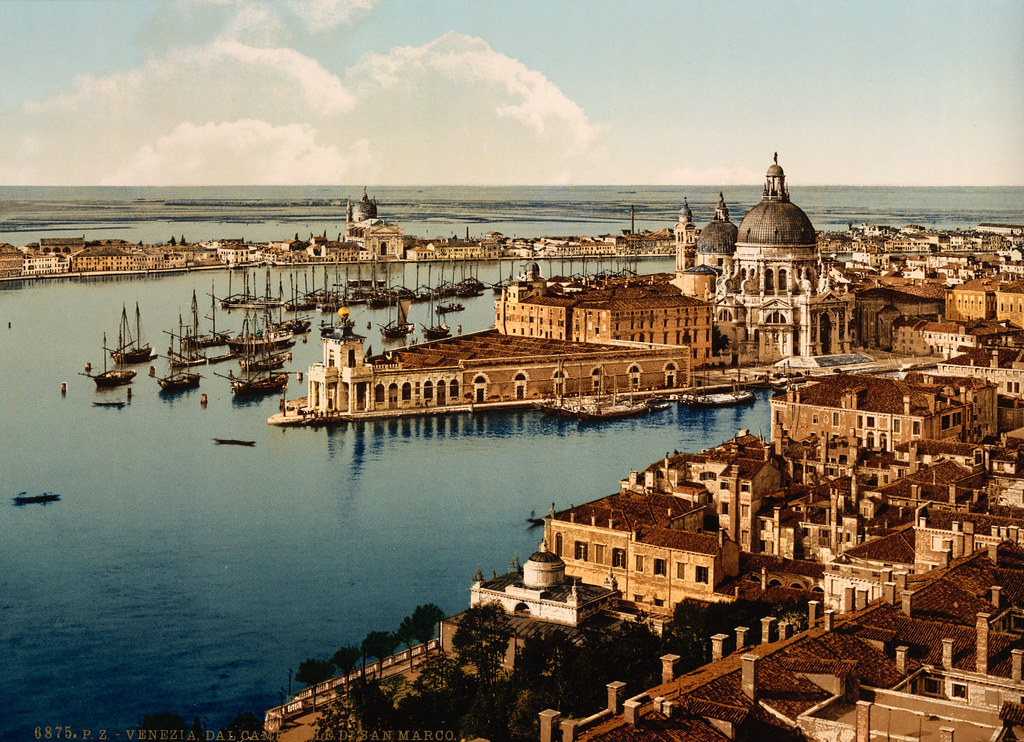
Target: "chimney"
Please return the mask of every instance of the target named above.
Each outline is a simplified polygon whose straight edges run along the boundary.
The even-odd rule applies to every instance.
[[[856,742],[870,742],[871,736],[870,721],[872,702],[863,700],[858,700],[856,704]]]
[[[767,570],[765,566],[762,566],[761,571],[760,579],[761,585],[761,589],[766,591],[767,587]]]
[[[547,709],[539,713],[540,721],[540,742],[556,742],[555,731],[559,724],[561,717],[560,711],[552,709]]]
[[[792,626],[789,621],[779,621],[779,640],[784,640],[790,638],[791,634]]]
[[[952,481],[948,486],[948,491],[949,495],[948,500],[950,505],[956,505],[957,493],[956,484]]]
[[[955,742],[955,727],[940,727],[939,732],[939,742]]]
[[[912,500],[916,501],[920,500],[920,485],[915,483],[910,485],[911,494]]]
[[[625,689],[625,683],[621,681],[615,681],[607,684],[607,708],[612,716],[618,715],[622,710],[622,705]]]
[[[834,623],[835,611],[830,609],[824,612],[824,628],[826,632],[831,632],[834,627]]]
[[[1012,665],[1011,680],[1016,683],[1020,683],[1022,679],[1022,664],[1024,664],[1024,650],[1020,649],[1011,650]]]
[[[625,700],[623,713],[624,721],[631,726],[635,726],[639,720],[640,713],[640,709],[643,705],[642,701],[634,698],[626,701]]]
[[[997,585],[993,585],[991,588],[991,596],[990,601],[995,608],[1000,609],[1001,586]]]
[[[975,531],[975,523],[969,520],[964,522],[964,554],[972,554],[975,549],[974,535]]]
[[[760,658],[756,655],[752,654],[746,654],[741,657],[742,665],[742,689],[744,694],[753,702],[757,702],[758,698],[758,663]]]
[[[718,633],[711,636],[712,648],[712,661],[720,660],[724,655],[724,649],[725,641],[730,637],[726,634]]]
[[[679,655],[669,654],[661,656],[662,666],[662,683],[667,683],[675,679],[677,666],[681,658]]]
[[[736,651],[739,651],[747,646],[747,636],[750,628],[743,626],[735,628],[736,640]]]
[[[903,395],[903,401],[904,415],[909,416],[910,414],[911,400],[909,395]],[[912,444],[911,452],[912,456],[915,452],[916,446]]]
[[[989,621],[990,615],[985,613],[978,613],[977,617],[976,632],[977,636],[976,653],[976,670],[979,674],[988,675],[988,647]]]
[[[912,615],[914,590],[904,590],[901,597],[902,609],[903,614],[909,617]]]
[[[562,742],[576,742],[580,720],[567,719],[566,720],[562,720],[560,725],[562,733]]]
[[[951,638],[944,638],[942,641],[942,667],[946,670],[952,670],[953,666],[953,648],[954,640]]]
[[[906,675],[907,673],[908,663],[907,663],[909,647],[904,645],[896,648],[896,655],[895,655],[897,671],[902,675]]]
[[[815,628],[817,621],[817,612],[820,604],[819,601],[812,600],[808,602],[808,625],[809,629]]]
[[[998,557],[998,543],[990,543],[988,546],[988,555],[989,559],[993,564],[994,566],[998,566],[999,562]]]
[[[895,580],[897,592],[901,593],[906,590],[906,586],[907,572],[900,572],[895,574]]]
[[[886,604],[891,605],[895,605],[896,587],[894,582],[890,581],[883,584],[883,599]]]
[[[766,644],[771,642],[772,631],[772,627],[777,618],[774,617],[766,616],[761,619],[762,627],[762,632],[761,643]]]

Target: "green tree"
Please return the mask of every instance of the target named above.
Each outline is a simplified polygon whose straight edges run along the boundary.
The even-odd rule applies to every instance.
[[[427,644],[436,634],[437,626],[445,617],[444,610],[432,603],[416,606],[410,617],[415,637],[419,643]]]
[[[393,632],[385,631],[371,631],[364,639],[361,645],[361,649],[364,660],[364,678],[365,676],[365,661],[367,657],[374,657],[380,660],[384,659],[392,654],[400,641]]]
[[[472,607],[463,613],[452,640],[452,645],[461,665],[471,665],[475,668],[477,680],[485,686],[492,684],[498,677],[512,632],[509,627],[503,608],[495,602]]]
[[[712,330],[712,341],[711,343],[712,353],[716,355],[720,354],[730,348],[730,341],[729,337],[723,334],[716,325]]]
[[[419,675],[413,683],[410,692],[399,700],[399,708],[404,717],[408,718],[412,727],[460,731],[458,720],[466,711],[472,695],[470,679],[456,661],[448,657],[438,656],[422,665]]]
[[[299,664],[298,669],[295,674],[295,680],[309,686],[322,682],[332,677],[334,672],[334,666],[330,661],[318,658],[308,658]]]
[[[353,670],[361,656],[361,650],[357,647],[350,645],[344,645],[337,650],[331,658],[331,661],[337,668],[340,674],[347,675]]]

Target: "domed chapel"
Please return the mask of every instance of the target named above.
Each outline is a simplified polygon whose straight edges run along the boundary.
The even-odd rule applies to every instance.
[[[834,287],[816,251],[816,231],[804,211],[790,200],[784,172],[776,156],[767,171],[762,200],[745,215],[738,228],[730,222],[728,210],[721,194],[714,218],[694,239],[685,224],[692,219],[688,205],[684,205],[677,228],[677,276],[695,256],[697,266],[709,266],[719,272],[713,299],[717,329],[730,340],[728,353],[743,364],[767,364],[792,356],[818,356],[850,352],[854,296]]]

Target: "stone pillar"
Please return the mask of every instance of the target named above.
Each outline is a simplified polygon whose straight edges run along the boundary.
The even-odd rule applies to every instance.
[[[741,657],[742,665],[742,688],[743,692],[751,701],[756,702],[758,697],[758,663],[760,659],[757,655],[751,654],[746,654]]]
[[[555,731],[559,724],[561,717],[560,711],[552,709],[547,709],[539,713],[540,723],[540,742],[556,742]]]
[[[808,602],[808,625],[809,629],[814,629],[817,622],[817,614],[820,603],[813,600]]]
[[[835,611],[830,609],[825,611],[824,616],[824,627],[825,631],[830,632],[833,630],[834,625],[834,621]]]
[[[954,640],[951,638],[944,638],[942,641],[942,665],[945,670],[951,670],[953,665],[953,648]]]
[[[955,742],[955,727],[940,727],[939,732],[939,742]]]
[[[749,628],[744,626],[740,626],[735,628],[736,640],[736,651],[739,651],[743,649],[747,646],[747,639]]]
[[[989,621],[990,615],[985,613],[978,613],[976,625],[977,640],[976,647],[976,671],[981,674],[988,675],[988,647]]]
[[[730,637],[726,634],[718,633],[711,636],[712,650],[711,654],[713,661],[720,660],[724,655],[724,649],[725,641]]]
[[[904,645],[896,647],[895,656],[897,671],[902,675],[906,675],[908,670],[908,659],[909,647]]]
[[[614,681],[607,684],[607,708],[613,716],[618,715],[622,710],[622,705],[625,689],[625,683],[621,681]]]
[[[1024,650],[1020,649],[1011,650],[1011,659],[1012,665],[1011,680],[1016,683],[1020,683],[1022,679],[1022,660],[1024,660]]]
[[[780,621],[779,624],[779,631],[778,640],[784,640],[790,638],[791,634],[792,625],[787,621]]]
[[[870,720],[872,704],[870,701],[858,700],[856,704],[856,742],[870,742]]]
[[[895,605],[896,587],[895,582],[890,581],[883,584],[883,598],[885,602],[890,605]]]
[[[990,601],[997,610],[1001,607],[1001,586],[997,585],[993,585],[991,588],[991,597]]]
[[[666,654],[661,657],[662,665],[662,683],[667,683],[675,679],[677,666],[681,658],[677,655],[671,654]]]
[[[761,618],[762,628],[761,644],[766,644],[771,642],[772,632],[772,626],[776,620],[775,617],[769,616]]]

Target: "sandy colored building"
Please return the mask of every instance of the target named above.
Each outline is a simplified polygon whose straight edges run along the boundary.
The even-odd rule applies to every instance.
[[[999,288],[999,283],[992,279],[980,278],[963,283],[947,291],[946,302],[946,321],[956,321],[986,319],[994,319],[997,315],[998,302],[996,293]]]
[[[798,441],[813,436],[854,435],[865,449],[889,451],[895,446],[918,438],[953,439],[969,442],[997,434],[996,387],[988,382],[971,378],[927,376],[909,373],[904,380],[855,374],[839,374],[771,399],[771,427],[773,440],[781,440],[784,435]]]

